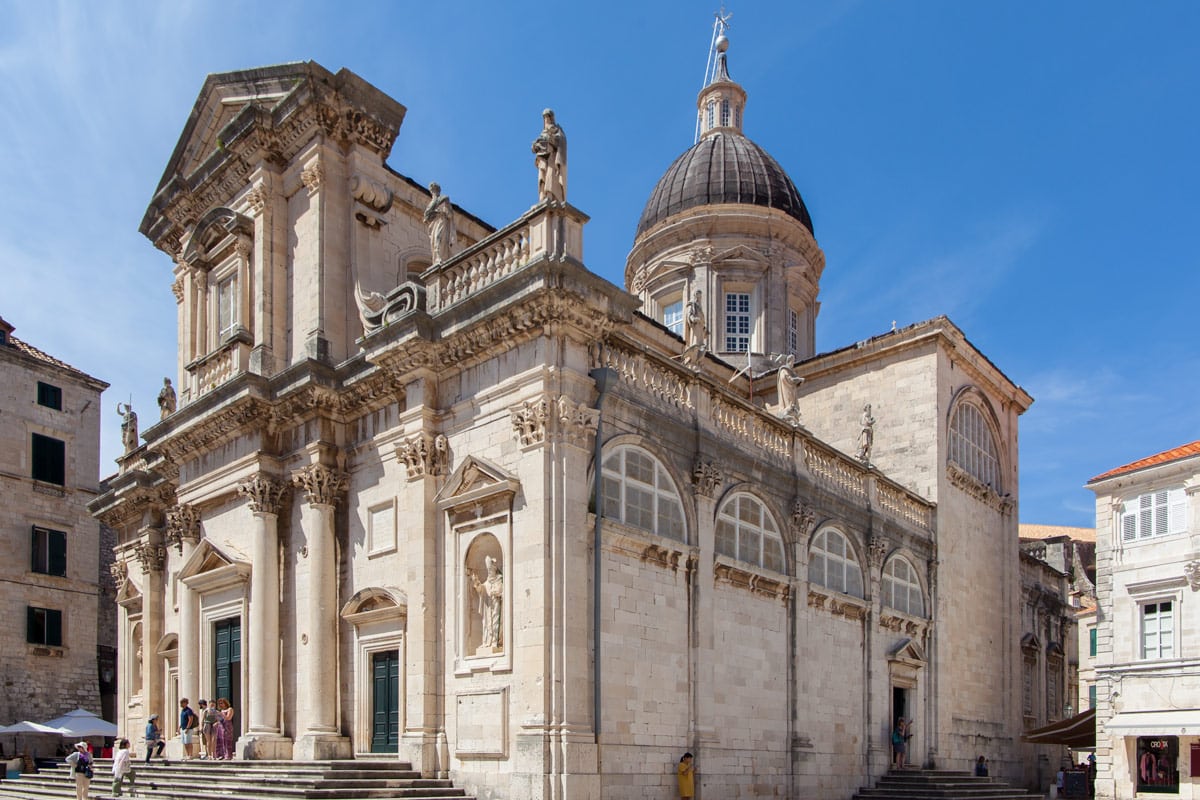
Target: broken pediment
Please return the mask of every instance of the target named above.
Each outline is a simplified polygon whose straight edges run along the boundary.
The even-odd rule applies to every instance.
[[[899,662],[916,666],[923,666],[927,663],[924,649],[917,642],[910,638],[905,638],[894,647],[889,653],[888,660],[892,662]]]
[[[142,607],[142,595],[134,580],[125,580],[120,587],[116,596],[116,600],[117,604],[124,608],[131,614],[140,612]]]
[[[178,576],[188,587],[198,591],[209,591],[249,581],[251,566],[247,561],[233,558],[217,547],[210,540],[202,539],[180,569]]]
[[[435,499],[440,509],[452,509],[471,504],[479,504],[485,500],[500,496],[514,497],[520,487],[520,481],[513,475],[485,459],[475,456],[467,456],[449,478]]]
[[[741,264],[749,263],[759,266],[765,266],[770,263],[769,258],[761,251],[742,244],[714,254],[710,263],[715,267],[725,262],[735,262]]]
[[[397,589],[386,587],[368,587],[357,592],[342,608],[340,614],[342,618],[357,626],[369,623],[392,621],[403,619],[407,613],[407,599],[405,593]]]

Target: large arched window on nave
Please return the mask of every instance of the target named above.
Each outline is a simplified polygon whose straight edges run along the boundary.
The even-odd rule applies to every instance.
[[[982,484],[991,488],[998,494],[1002,492],[1000,476],[999,452],[992,429],[980,407],[970,402],[960,402],[955,410],[950,427],[950,460]]]
[[[785,571],[783,544],[776,524],[764,505],[754,496],[747,494],[736,494],[723,504],[717,516],[715,548],[717,553],[734,559],[781,573]]]
[[[888,561],[883,571],[881,587],[883,604],[902,613],[917,617],[925,617],[923,593],[915,570],[907,560],[900,556],[895,556]]]
[[[814,537],[809,556],[809,579],[812,583],[860,598],[864,596],[862,569],[848,540],[839,530],[828,528],[821,531]]]
[[[682,504],[674,484],[665,468],[649,453],[633,446],[621,446],[604,456],[602,474],[603,516],[681,542],[685,541],[685,530]]]

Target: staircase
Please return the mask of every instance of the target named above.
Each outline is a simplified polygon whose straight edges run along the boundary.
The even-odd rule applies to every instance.
[[[203,800],[208,797],[229,800],[411,800],[468,799],[462,789],[455,788],[449,780],[425,779],[407,763],[394,760],[345,760],[341,761],[196,761],[163,763],[157,760],[148,766],[135,761],[137,797],[159,800]],[[65,763],[13,780],[0,780],[0,798],[27,800],[42,798],[75,798],[74,782]],[[89,798],[109,798],[111,785],[111,759],[99,759],[95,763]],[[131,796],[127,781],[122,796]]]
[[[900,770],[891,770],[876,783],[875,787],[860,789],[854,796],[854,800],[1038,800],[1043,796],[1012,786],[999,778],[987,777],[976,777],[970,772],[904,769]]]

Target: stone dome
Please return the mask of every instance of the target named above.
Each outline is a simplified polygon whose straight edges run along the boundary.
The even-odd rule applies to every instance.
[[[780,210],[802,223],[812,234],[813,228],[810,215],[795,185],[783,169],[767,152],[743,135],[733,130],[711,131],[674,161],[652,191],[638,223],[636,235],[640,236],[660,221],[689,208],[717,204],[750,204]]]

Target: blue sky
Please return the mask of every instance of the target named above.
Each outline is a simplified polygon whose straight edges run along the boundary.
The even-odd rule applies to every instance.
[[[1200,314],[1199,195],[1200,2],[1178,0],[1136,4],[1111,2],[732,2],[730,73],[749,91],[745,130],[786,168],[804,196],[826,259],[816,343],[821,352],[942,313],[1036,400],[1021,422],[1021,521],[1091,526],[1095,503],[1081,484],[1110,467],[1200,438],[1200,351],[1192,325]],[[387,3],[39,2],[0,0],[0,312],[21,338],[112,384],[105,398],[101,472],[108,474],[120,449],[116,403],[131,397],[144,422],[155,418],[154,398],[165,374],[174,377],[175,315],[170,262],[136,231],[206,74],[310,58],[335,71],[346,66],[408,106],[408,115],[388,163],[422,183],[437,179],[455,202],[498,227],[518,216],[536,200],[530,148],[544,106],[554,107],[570,141],[570,200],[593,218],[585,233],[585,259],[592,269],[619,284],[644,199],[669,163],[690,144],[715,7],[697,2],[534,3],[520,2]]]

